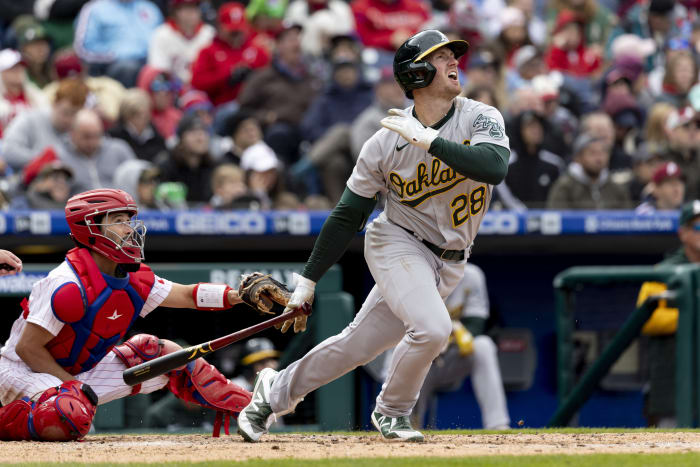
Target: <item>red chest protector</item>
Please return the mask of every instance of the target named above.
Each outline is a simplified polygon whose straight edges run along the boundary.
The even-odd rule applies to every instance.
[[[129,273],[123,279],[102,274],[86,248],[73,248],[66,256],[66,260],[80,281],[80,286],[70,281],[56,289],[51,298],[51,304],[54,315],[65,324],[57,336],[48,343],[46,347],[59,364],[68,372],[73,375],[90,370],[123,338],[139,315],[152,288],[155,278],[154,274],[150,268],[143,264],[137,272]]]

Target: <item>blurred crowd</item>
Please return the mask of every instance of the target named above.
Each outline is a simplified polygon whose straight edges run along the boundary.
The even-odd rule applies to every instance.
[[[472,45],[460,62],[463,95],[497,107],[504,115],[512,149],[507,179],[496,188],[491,209],[635,209],[642,214],[679,208],[684,200],[700,197],[700,0],[250,0],[246,3],[199,0],[0,0],[0,207],[4,209],[62,209],[70,194],[103,186],[127,189],[144,209],[329,209],[337,202],[364,142],[380,127],[379,122],[389,108],[411,105],[393,79],[393,51],[414,32],[433,27]]]

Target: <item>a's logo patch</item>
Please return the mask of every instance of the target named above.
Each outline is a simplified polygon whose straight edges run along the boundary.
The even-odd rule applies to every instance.
[[[484,131],[488,130],[490,137],[500,139],[505,136],[504,130],[499,123],[495,118],[479,114],[473,124],[473,128],[477,131],[484,130]]]

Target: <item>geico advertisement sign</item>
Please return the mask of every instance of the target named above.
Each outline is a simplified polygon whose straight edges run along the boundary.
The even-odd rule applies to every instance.
[[[182,234],[263,234],[266,230],[266,219],[263,214],[254,212],[229,212],[201,213],[187,212],[178,214],[175,220],[175,228],[177,233]]]
[[[511,235],[519,232],[519,218],[517,214],[508,212],[490,212],[485,215],[479,229],[479,234],[490,234]]]

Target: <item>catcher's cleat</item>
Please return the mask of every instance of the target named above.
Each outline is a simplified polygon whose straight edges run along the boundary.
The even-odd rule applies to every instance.
[[[248,442],[257,442],[263,434],[267,433],[270,425],[275,421],[275,417],[271,408],[269,401],[269,396],[272,384],[278,372],[269,368],[265,368],[258,373],[255,382],[251,401],[240,413],[238,417],[238,433]]]
[[[408,416],[394,417],[388,417],[374,410],[371,416],[372,423],[379,432],[384,440],[391,441],[424,442],[424,437],[422,433],[412,428]]]

